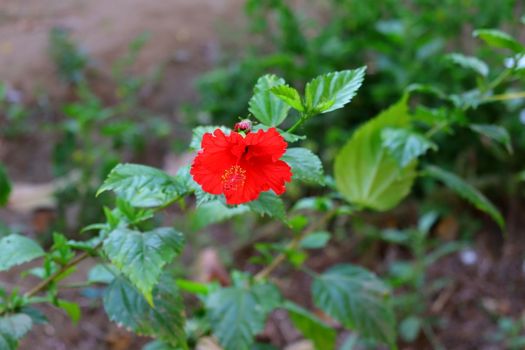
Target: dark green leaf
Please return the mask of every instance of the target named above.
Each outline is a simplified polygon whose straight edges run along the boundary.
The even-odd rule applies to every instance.
[[[376,339],[391,345],[395,345],[396,331],[394,313],[389,301],[390,291],[382,281],[374,274],[360,267],[349,265],[339,265],[330,269],[321,275],[315,277],[312,287],[312,291],[314,302],[318,307],[345,326],[358,332],[364,337]]]
[[[18,347],[18,341],[10,334],[6,332],[0,331],[0,350],[16,350]]]
[[[112,282],[115,277],[118,273],[115,267],[109,264],[97,264],[89,270],[87,278],[88,282],[93,283],[97,283],[108,284]]]
[[[468,127],[477,133],[497,142],[498,142],[505,146],[505,147],[510,154],[513,150],[511,142],[511,138],[508,132],[504,127],[496,125],[486,124],[472,124]]]
[[[495,206],[480,192],[475,188],[456,175],[435,166],[426,166],[424,174],[431,177],[432,177],[441,181],[448,187],[475,206],[475,207],[491,216],[498,224],[504,230],[505,223],[501,214]]]
[[[138,290],[123,277],[116,278],[109,286],[106,290],[104,296],[104,307],[110,319],[118,324],[123,326],[140,335],[150,336],[154,336],[174,346],[178,346],[183,349],[187,349],[185,338],[183,308],[183,301],[176,286],[175,280],[167,274],[163,274],[158,285],[153,292],[155,307],[152,307]]]
[[[205,301],[208,316],[212,327],[213,333],[218,339],[220,343],[225,349],[246,350],[250,350],[254,342],[254,336],[263,330],[267,315],[280,303],[280,296],[278,291],[274,286],[266,284],[260,284],[249,287],[232,287],[219,289],[211,293]]]
[[[502,31],[493,29],[481,29],[473,31],[473,36],[478,37],[487,43],[488,45],[499,48],[504,48],[509,49],[514,52],[519,53],[525,52],[525,46],[524,46],[508,34]]]
[[[45,253],[41,247],[36,242],[26,237],[16,234],[12,234],[1,239],[0,240],[0,271],[6,270],[12,267],[35,259],[44,255]]]
[[[341,108],[345,105],[350,102],[363,82],[365,73],[366,67],[362,67],[354,70],[347,70],[320,75],[308,83],[305,90],[305,104],[309,113],[326,113]]]
[[[410,122],[407,104],[407,95],[400,101],[365,124],[357,129],[350,139],[340,151],[335,160],[334,173],[337,188],[345,198],[352,204],[381,211],[390,209],[399,203],[409,193],[416,175],[416,168],[417,162],[413,161],[405,167],[400,167],[397,160],[393,157],[383,145],[382,138],[382,131],[386,128],[400,128],[407,127]]]
[[[318,231],[307,235],[307,236],[302,239],[299,245],[301,248],[310,249],[317,249],[325,247],[328,242],[329,241],[331,236],[329,232],[323,231]]]
[[[294,325],[303,335],[314,343],[316,350],[322,350],[335,349],[336,335],[336,331],[319,319],[316,315],[294,303],[286,300],[284,307],[288,312],[291,320]]]
[[[249,111],[263,124],[269,126],[278,126],[284,121],[287,116],[290,106],[285,103],[271,92],[271,89],[277,86],[285,84],[284,80],[274,75],[265,75],[258,80],[254,89],[254,94],[249,103]]]
[[[191,218],[191,225],[192,229],[196,231],[201,229],[211,224],[220,222],[228,219],[234,216],[239,215],[245,213],[249,211],[248,207],[244,205],[239,205],[235,207],[229,207],[225,205],[225,204],[218,200],[214,200],[206,203],[197,208],[196,209]]]
[[[6,172],[3,166],[0,163],[0,206],[2,206],[6,205],[11,191],[11,185]]]
[[[278,196],[272,191],[268,191],[260,194],[257,200],[252,201],[247,204],[250,209],[251,210],[261,215],[266,215],[285,221],[286,219],[286,211],[282,199]]]
[[[172,261],[181,251],[184,243],[184,239],[181,233],[172,228],[163,227],[155,229],[144,233],[126,228],[118,228],[110,232],[108,237],[105,239],[103,247],[105,252],[116,268],[123,272],[130,280],[143,294],[150,303],[153,303],[152,295],[152,291],[154,287],[158,282],[164,266]]]
[[[305,148],[289,148],[281,159],[290,165],[292,169],[293,179],[303,180],[309,182],[314,182],[320,184],[324,184],[323,167],[319,157],[309,150]]]
[[[299,111],[304,111],[304,108],[302,104],[301,98],[297,90],[287,85],[279,85],[270,89],[271,93],[273,94],[290,106],[295,109]]]
[[[387,148],[392,156],[394,157],[401,167],[405,167],[420,156],[426,153],[430,149],[437,150],[437,145],[423,135],[405,128],[384,128],[381,133],[382,143],[383,147]]]
[[[96,195],[109,190],[114,191],[118,196],[128,202],[135,207],[154,207],[167,205],[175,200],[185,192],[185,187],[173,177],[158,169],[142,165],[134,164],[118,164],[111,172],[98,191]]]
[[[25,336],[29,331],[32,328],[33,324],[31,317],[25,314],[21,313],[15,314],[0,316],[0,333],[8,334],[15,339],[18,340]]]

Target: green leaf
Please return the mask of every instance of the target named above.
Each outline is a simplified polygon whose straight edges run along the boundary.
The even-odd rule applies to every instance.
[[[113,266],[109,264],[97,264],[90,269],[87,277],[87,281],[91,283],[97,283],[108,284],[112,282],[115,277],[118,273],[117,269]]]
[[[416,175],[416,168],[417,162],[413,161],[405,167],[400,167],[395,157],[383,146],[382,137],[382,131],[386,128],[399,128],[408,127],[410,120],[407,104],[406,94],[400,101],[365,124],[358,128],[347,143],[340,151],[335,160],[334,171],[336,186],[346,200],[352,204],[381,211],[387,210],[397,205],[409,193]]]
[[[448,187],[475,206],[475,207],[491,216],[503,230],[505,225],[503,217],[496,207],[480,192],[475,188],[456,175],[438,167],[434,166],[427,166],[423,174],[441,181]]]
[[[18,341],[10,334],[6,332],[0,331],[0,350],[16,350],[18,347]]]
[[[140,335],[153,336],[172,345],[187,349],[185,338],[184,325],[184,318],[183,314],[184,310],[183,301],[178,290],[174,279],[168,274],[164,273],[161,278],[153,293],[155,307],[152,307],[138,290],[123,277],[118,277],[109,285],[104,294],[104,307],[110,319],[118,324],[123,326]]]
[[[273,94],[290,106],[295,109],[302,112],[304,109],[299,92],[295,89],[287,85],[279,85],[270,89],[271,93]]]
[[[78,304],[73,302],[71,302],[64,300],[58,300],[58,307],[66,312],[67,314],[75,325],[77,324],[81,317],[81,310]]]
[[[155,229],[144,233],[126,228],[118,228],[110,232],[103,245],[104,250],[107,255],[116,268],[129,278],[132,283],[141,291],[146,299],[153,305],[152,294],[152,290],[157,283],[164,266],[169,263],[182,251],[184,240],[182,234],[172,228],[165,227]]]
[[[513,151],[510,134],[508,132],[505,128],[497,125],[487,124],[469,124],[470,129],[481,135],[482,135],[503,145],[509,153],[512,153]]]
[[[323,231],[318,231],[310,234],[303,238],[300,242],[299,247],[306,249],[319,249],[325,247],[328,242],[329,241],[331,236],[329,232]]]
[[[307,338],[313,341],[316,350],[335,349],[336,335],[336,331],[319,319],[316,315],[296,304],[286,300],[284,307],[288,312],[291,320],[295,327]]]
[[[239,205],[235,207],[229,207],[227,206],[219,200],[215,200],[206,203],[197,208],[191,217],[191,226],[192,230],[197,231],[209,225],[223,221],[228,219],[234,216],[239,215],[245,213],[249,211],[249,207],[245,205]]]
[[[8,334],[16,340],[18,340],[25,336],[32,328],[33,324],[31,317],[23,313],[16,313],[18,314],[5,315],[0,317],[0,333]],[[0,348],[2,349],[1,345]],[[1,339],[0,343],[1,344]]]
[[[195,128],[194,128],[192,132],[192,138],[189,147],[194,150],[200,150],[201,148],[201,144],[204,134],[209,133],[213,133],[215,130],[220,129],[227,135],[231,132],[231,129],[221,126],[199,126]]]
[[[341,108],[345,105],[350,102],[363,82],[366,69],[366,67],[361,67],[354,70],[347,70],[320,75],[306,84],[305,95],[305,105],[308,112],[312,114],[319,113],[326,113]]]
[[[271,92],[271,89],[277,86],[284,85],[286,81],[274,75],[264,75],[258,79],[254,89],[254,94],[249,103],[249,111],[263,124],[269,126],[278,126],[286,119],[290,106],[285,103]]]
[[[178,350],[178,349],[166,343],[161,341],[156,340],[146,344],[142,349],[143,350]]]
[[[34,241],[26,237],[16,234],[12,234],[1,239],[0,240],[0,271],[6,270],[12,267],[32,260],[43,256],[45,253],[41,247]]]
[[[487,64],[481,60],[476,57],[470,56],[466,56],[462,54],[458,53],[453,53],[446,56],[450,61],[464,68],[469,69],[480,75],[484,77],[488,76],[489,72],[489,68]]]
[[[437,145],[423,135],[405,128],[385,128],[381,133],[382,143],[383,147],[387,148],[392,156],[393,156],[401,167],[405,167],[420,156],[426,153],[430,149],[437,150]]]
[[[473,37],[478,37],[487,43],[488,45],[499,48],[504,48],[509,49],[517,53],[525,52],[525,46],[524,46],[508,34],[502,31],[493,29],[481,29],[473,31]]]
[[[11,185],[5,169],[0,163],[0,206],[2,206],[6,205],[11,191]]]
[[[118,196],[128,202],[135,207],[153,207],[164,206],[172,202],[185,193],[185,187],[173,177],[158,169],[142,165],[134,164],[118,164],[110,173],[98,191],[96,195],[109,190],[114,191]]]
[[[422,323],[421,319],[415,316],[410,317],[406,318],[400,323],[399,327],[399,331],[400,335],[404,341],[409,342],[413,342],[417,337],[420,331]]]
[[[312,287],[312,293],[315,305],[345,326],[358,332],[364,337],[376,339],[390,345],[395,345],[396,329],[394,313],[389,301],[390,292],[386,285],[374,274],[360,267],[349,265],[338,265],[315,277]]]
[[[213,333],[225,349],[246,350],[250,350],[254,342],[254,336],[263,330],[266,320],[267,315],[280,303],[280,295],[277,289],[273,285],[267,284],[258,284],[251,287],[232,287],[219,289],[211,293],[206,300],[205,304]]]
[[[305,148],[289,148],[281,159],[291,166],[293,177],[291,178],[311,182],[312,182],[324,185],[323,167],[320,158],[309,150]]]
[[[277,218],[283,221],[286,221],[286,212],[283,200],[272,191],[268,191],[260,194],[257,200],[252,201],[247,204],[250,209],[251,210],[261,215],[267,215],[271,217]]]

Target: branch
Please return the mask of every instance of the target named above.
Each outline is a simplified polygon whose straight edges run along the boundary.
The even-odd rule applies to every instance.
[[[43,280],[26,293],[25,292],[25,297],[29,298],[34,296],[40,292],[46,289],[55,279],[66,271],[70,268],[76,265],[90,256],[92,256],[87,252],[83,252],[70,261],[66,264],[62,266],[59,270],[47,278]],[[101,247],[102,242],[94,246],[94,251]]]

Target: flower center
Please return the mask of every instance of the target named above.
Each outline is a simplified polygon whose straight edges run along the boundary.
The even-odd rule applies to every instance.
[[[228,169],[224,171],[224,172],[221,178],[222,179],[223,189],[226,191],[236,191],[241,188],[244,184],[246,177],[246,172],[243,168],[238,165],[234,165]]]

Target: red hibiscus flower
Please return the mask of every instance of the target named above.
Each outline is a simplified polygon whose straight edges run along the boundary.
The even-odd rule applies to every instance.
[[[218,129],[211,133],[204,134],[201,145],[201,149],[193,162],[190,172],[194,180],[201,185],[204,191],[213,194],[225,194],[227,205],[240,204],[257,199],[260,193],[271,189],[278,195],[285,192],[285,182],[291,181],[292,174],[290,166],[280,159],[286,150],[287,143],[274,127],[266,131],[260,130],[255,133],[249,133],[244,137],[239,133],[232,131],[229,135],[225,135],[222,130]]]

